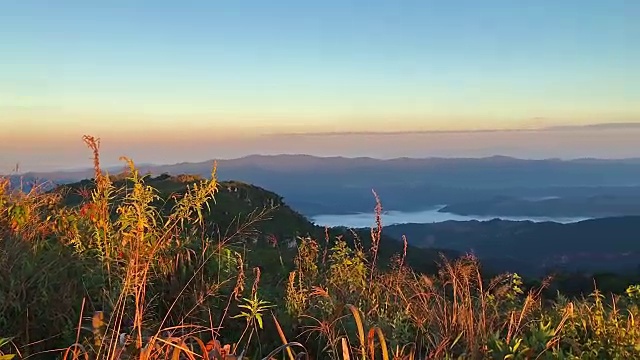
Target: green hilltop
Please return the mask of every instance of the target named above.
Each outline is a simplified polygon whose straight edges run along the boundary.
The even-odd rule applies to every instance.
[[[348,229],[343,227],[327,228],[316,225],[304,216],[287,205],[282,196],[260,187],[238,181],[220,181],[213,200],[209,201],[204,211],[207,226],[212,237],[220,239],[235,233],[239,234],[233,237],[232,245],[243,250],[249,258],[251,263],[265,267],[268,272],[283,270],[281,276],[287,274],[293,265],[293,261],[300,238],[313,238],[321,243],[329,241],[331,245],[336,238],[343,238],[352,246],[359,244],[366,248],[370,246],[370,232],[362,229]],[[168,213],[179,198],[186,192],[187,188],[203,180],[202,176],[187,174],[176,175],[163,174],[156,176],[148,175],[144,184],[154,187],[159,198],[153,205]],[[452,250],[417,247],[407,244],[406,253],[406,262],[416,271],[428,273],[435,272],[442,255],[452,259],[461,253]],[[70,207],[79,206],[90,199],[86,196],[95,186],[94,179],[86,179],[79,182],[57,186],[52,192],[63,194],[63,204]],[[380,264],[385,267],[393,256],[404,251],[404,245],[400,238],[387,236],[383,232],[378,251]],[[126,189],[128,182],[124,173],[110,176],[115,188]],[[125,194],[119,192],[116,196],[116,202]],[[277,246],[273,245],[274,240],[278,242]],[[239,233],[239,226],[243,231]]]
[[[281,196],[256,186],[236,181],[225,181],[218,183],[218,190],[213,200],[208,203],[210,212],[205,209],[207,221],[221,231],[226,231],[240,219],[259,213],[264,213],[258,226],[263,235],[273,234],[279,236],[308,236],[316,227],[303,216],[286,205]],[[154,206],[159,206],[162,210],[169,211],[177,199],[184,195],[188,186],[192,186],[203,179],[197,175],[182,175],[172,176],[163,174],[156,177],[150,176],[145,179],[145,184],[153,187],[157,192],[159,199],[154,202]],[[82,195],[94,189],[94,179],[88,179],[75,183],[62,185],[53,190],[64,195],[64,203],[68,206],[78,206],[88,199]],[[116,188],[127,188],[127,181],[123,175],[111,176]]]

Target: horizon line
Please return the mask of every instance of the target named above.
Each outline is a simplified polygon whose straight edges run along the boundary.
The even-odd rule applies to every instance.
[[[238,161],[253,158],[300,157],[305,157],[319,159],[369,160],[384,162],[388,162],[402,160],[486,160],[499,158],[518,161],[548,161],[567,162],[588,161],[611,162],[640,161],[640,157],[612,158],[585,157],[565,158],[560,157],[542,158],[524,158],[498,154],[489,156],[473,157],[468,156],[466,157],[459,156],[453,157],[437,156],[427,157],[403,157],[381,158],[362,156],[348,157],[350,156],[322,156],[300,153],[281,153],[277,154],[251,154],[239,157],[229,158],[212,159],[192,162],[187,161],[172,163],[144,163],[135,165],[137,168],[160,167],[183,165],[203,164],[223,161],[226,162]],[[89,166],[80,168],[68,168],[56,170],[44,171],[30,171],[11,174],[0,174],[0,177],[9,177],[44,174],[64,174],[90,171],[94,171],[94,167]],[[116,165],[107,165],[102,168],[103,171],[113,170],[120,167]],[[127,167],[122,164],[122,168]]]

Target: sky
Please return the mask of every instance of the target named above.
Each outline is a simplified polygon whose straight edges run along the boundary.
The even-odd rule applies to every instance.
[[[640,156],[640,150],[625,140],[630,132],[618,130],[601,138],[580,132],[559,131],[551,154],[545,142],[549,132],[519,132],[503,131],[603,123],[640,123],[640,2],[631,0],[529,1],[496,0],[314,1],[168,1],[148,0],[70,1],[0,0],[0,174],[17,163],[30,170],[82,167],[88,156],[80,137],[84,134],[99,136],[111,162],[126,154],[147,162],[163,163],[276,152],[379,156],[482,155],[486,153],[526,156]],[[360,132],[404,132],[392,135],[376,135],[376,142]],[[418,137],[407,132],[451,131]],[[441,147],[423,146],[426,140]],[[379,149],[390,138],[394,144]],[[477,130],[504,130],[487,134]]]

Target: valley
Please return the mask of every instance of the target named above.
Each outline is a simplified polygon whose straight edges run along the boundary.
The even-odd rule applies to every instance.
[[[322,158],[309,156],[283,155],[278,156],[254,156],[233,160],[220,160],[220,178],[224,180],[221,194],[222,214],[216,213],[212,219],[219,228],[228,228],[238,214],[250,214],[251,205],[263,204],[265,200],[247,203],[244,207],[226,205],[229,189],[240,189],[242,195],[254,192],[280,210],[259,231],[279,238],[294,239],[299,235],[322,237],[325,226],[344,233],[353,228],[365,233],[375,224],[373,188],[381,198],[384,233],[398,243],[404,234],[414,249],[445,249],[458,254],[473,253],[495,271],[514,271],[536,277],[558,270],[567,271],[633,273],[640,262],[634,246],[640,212],[640,187],[636,182],[640,177],[640,160],[522,160],[504,157],[473,159],[404,159],[381,160],[366,158]],[[180,187],[171,184],[183,170],[198,176],[206,176],[206,166],[212,166],[212,162],[166,165],[141,165],[140,171],[150,174],[163,174],[149,180],[163,192]],[[73,188],[86,182],[74,183],[78,177],[90,175],[89,171],[13,175],[13,182],[38,179],[48,182],[50,189],[57,183]],[[594,175],[608,171],[608,177]],[[290,215],[279,215],[283,211]]]

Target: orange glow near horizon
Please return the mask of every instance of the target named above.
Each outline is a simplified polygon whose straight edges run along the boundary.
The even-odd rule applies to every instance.
[[[284,135],[280,134],[248,135],[199,131],[195,133],[183,132],[171,134],[164,132],[133,131],[129,133],[87,133],[101,138],[101,153],[104,166],[120,165],[119,157],[125,155],[140,163],[165,164],[235,158],[255,154],[307,154],[319,156],[373,157],[382,158],[405,157],[478,157],[502,155],[524,158],[577,158],[584,157],[617,158],[640,157],[637,141],[640,136],[640,126],[630,125],[621,127],[552,129],[544,130],[431,132],[385,134],[365,133],[339,133]],[[84,135],[79,130],[62,136],[47,138],[40,135],[30,138],[29,142],[15,143],[0,142],[0,173],[9,173],[19,162],[22,171],[46,171],[87,167],[91,165],[91,155],[80,138]]]

